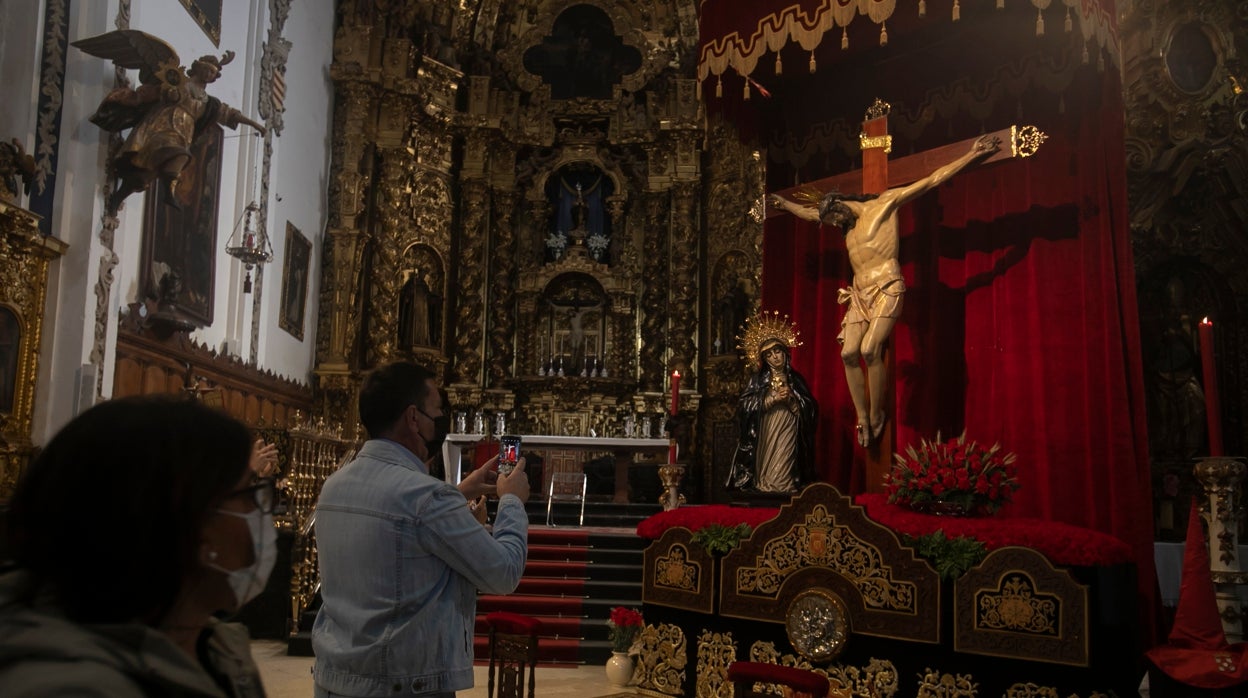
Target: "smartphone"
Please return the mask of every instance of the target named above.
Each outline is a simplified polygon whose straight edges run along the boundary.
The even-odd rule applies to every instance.
[[[516,435],[505,435],[500,438],[500,451],[497,465],[497,469],[500,474],[508,474],[514,469],[520,457],[521,445],[521,437]]]

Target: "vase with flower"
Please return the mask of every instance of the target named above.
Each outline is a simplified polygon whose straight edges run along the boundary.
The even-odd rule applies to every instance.
[[[964,431],[959,437],[942,442],[938,433],[935,440],[921,440],[918,448],[908,446],[904,454],[898,453],[890,471],[885,477],[885,490],[890,502],[905,505],[918,512],[940,515],[976,516],[994,513],[1011,500],[1013,494],[1019,487],[1015,454],[1003,452],[1000,443],[987,446],[968,440]]]
[[[612,656],[606,664],[607,681],[616,686],[625,686],[631,680],[634,668],[634,662],[632,657],[634,644],[643,625],[642,613],[634,609],[623,607],[613,607],[607,622],[609,635],[612,645]]]

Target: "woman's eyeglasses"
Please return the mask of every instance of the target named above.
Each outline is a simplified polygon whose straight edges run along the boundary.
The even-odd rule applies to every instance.
[[[267,514],[272,513],[276,502],[275,481],[270,478],[257,480],[254,484],[227,494],[224,498],[229,499],[250,496],[260,511]]]

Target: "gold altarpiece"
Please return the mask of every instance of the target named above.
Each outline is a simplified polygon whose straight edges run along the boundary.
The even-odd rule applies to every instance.
[[[38,227],[39,216],[5,200],[5,187],[0,183],[0,501],[8,500],[20,475],[28,464],[32,454],[32,425],[49,266],[51,261],[63,255],[68,245],[56,238],[43,235]]]
[[[318,407],[328,418],[354,420],[356,389],[365,370],[400,357],[424,362],[442,373],[455,411],[507,412],[509,432],[622,435],[627,414],[659,414],[666,408],[671,371],[682,371],[682,413],[697,425],[681,452],[709,473],[710,442],[731,420],[744,371],[735,346],[738,325],[757,306],[761,261],[763,157],[722,124],[706,121],[692,65],[697,33],[695,3],[567,3],[425,2],[340,2],[331,75],[335,86],[331,209],[324,265],[316,367]]]

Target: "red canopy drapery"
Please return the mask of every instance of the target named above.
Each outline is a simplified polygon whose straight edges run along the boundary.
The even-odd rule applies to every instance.
[[[894,333],[896,396],[893,414],[898,449],[941,431],[947,437],[966,431],[970,439],[997,441],[1018,454],[1022,488],[1004,513],[1067,522],[1116,535],[1135,549],[1143,597],[1153,599],[1152,515],[1134,279],[1126,220],[1122,122],[1117,80],[1105,75],[1099,84],[1086,85],[1081,104],[1069,98],[1066,105],[1083,116],[1053,130],[1037,156],[967,171],[902,211],[901,263],[908,288],[902,318]],[[848,396],[836,338],[843,309],[836,305],[836,290],[850,278],[841,233],[782,215],[767,222],[764,243],[764,307],[792,314],[807,341],[794,355],[794,365],[807,378],[821,407],[816,447],[825,480],[849,492],[862,492],[863,452],[854,446],[855,415]]]

